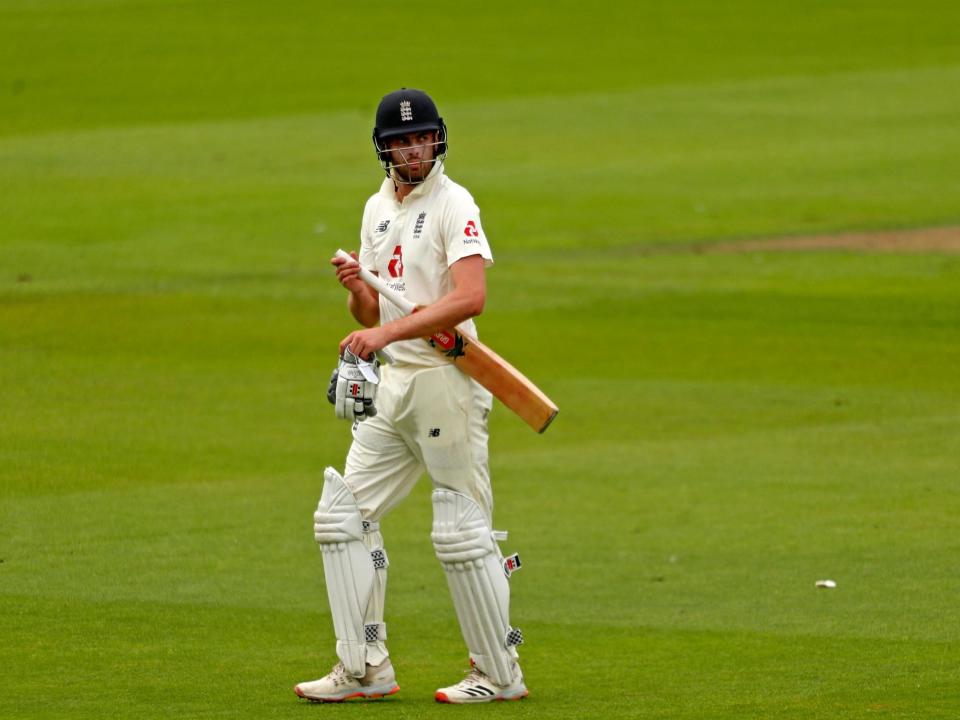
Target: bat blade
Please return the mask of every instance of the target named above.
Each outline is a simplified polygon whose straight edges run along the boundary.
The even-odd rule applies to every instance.
[[[507,361],[490,348],[468,333],[457,330],[438,332],[427,340],[436,349],[451,358],[459,369],[482,385],[537,432],[544,433],[558,413],[558,407],[531,381]]]

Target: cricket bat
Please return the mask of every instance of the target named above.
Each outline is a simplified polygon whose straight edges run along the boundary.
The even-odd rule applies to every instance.
[[[534,384],[518,370],[492,350],[467,332],[456,328],[437,332],[425,340],[439,352],[450,358],[461,371],[475,380],[539,433],[543,433],[557,415],[558,407]],[[378,276],[373,274],[361,266],[359,274],[362,280],[405,313],[410,314],[415,310],[416,305],[391,288]],[[351,262],[357,261],[342,249],[337,251],[336,255]]]

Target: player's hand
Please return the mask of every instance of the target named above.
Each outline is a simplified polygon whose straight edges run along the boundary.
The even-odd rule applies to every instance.
[[[334,404],[336,417],[352,421],[362,421],[377,414],[375,400],[380,379],[379,360],[375,357],[369,362],[357,357],[347,350],[342,354],[336,369],[331,377],[327,395],[329,401]]]
[[[358,293],[365,290],[365,284],[359,275],[360,269],[359,261],[356,252],[349,252],[355,262],[350,262],[340,257],[333,257],[330,262],[335,268],[338,282],[345,288],[352,293]]]
[[[340,342],[340,350],[341,356],[345,349],[349,349],[353,354],[360,358],[369,359],[371,355],[381,350],[391,342],[388,333],[382,326],[353,331]]]

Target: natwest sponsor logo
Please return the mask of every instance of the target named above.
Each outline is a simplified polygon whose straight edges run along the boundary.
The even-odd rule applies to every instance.
[[[394,249],[392,258],[388,264],[388,271],[391,277],[396,278],[402,277],[403,273],[402,246],[398,245]]]
[[[464,235],[467,237],[475,238],[479,236],[479,233],[474,220],[469,220],[466,225],[464,229]]]

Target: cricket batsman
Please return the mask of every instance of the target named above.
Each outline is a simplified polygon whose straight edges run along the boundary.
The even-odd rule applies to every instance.
[[[338,417],[353,422],[353,437],[343,475],[327,467],[321,497],[314,518],[314,534],[321,551],[339,661],[324,678],[295,685],[297,696],[320,702],[337,702],[352,698],[378,698],[399,691],[387,648],[384,614],[388,560],[379,521],[408,494],[424,471],[432,479],[433,547],[446,575],[462,635],[469,651],[471,670],[464,680],[436,690],[435,700],[446,703],[475,703],[524,698],[528,693],[515,651],[523,636],[509,621],[509,576],[519,565],[519,556],[503,557],[497,543],[506,536],[492,529],[493,500],[488,465],[488,419],[492,395],[422,339],[457,325],[475,335],[473,318],[483,311],[486,295],[485,270],[494,260],[471,194],[444,174],[448,132],[433,100],[424,91],[402,88],[383,97],[377,109],[372,142],[386,178],[364,206],[357,261],[333,258],[337,280],[349,292],[348,309],[363,329],[352,332],[340,342],[340,360],[328,393]],[[360,264],[419,307],[407,316],[359,278]]]

